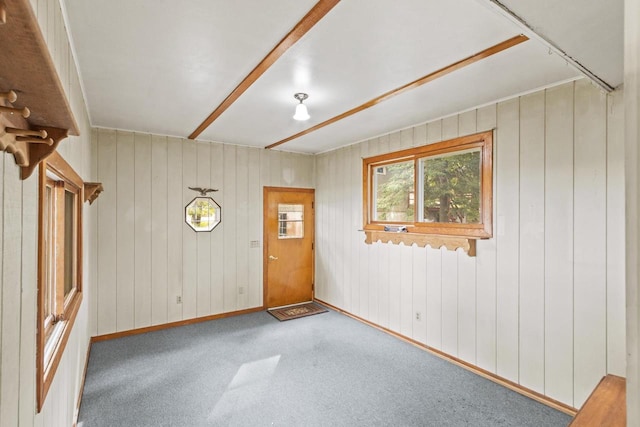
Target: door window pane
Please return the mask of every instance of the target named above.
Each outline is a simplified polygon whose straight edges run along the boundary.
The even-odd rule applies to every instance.
[[[423,179],[422,183],[423,189],[422,214],[421,222],[450,223],[463,223],[478,224],[481,220],[481,150],[479,148],[460,152],[449,153],[420,159],[419,166]]]
[[[278,204],[278,239],[304,238],[304,205],[300,204]]]

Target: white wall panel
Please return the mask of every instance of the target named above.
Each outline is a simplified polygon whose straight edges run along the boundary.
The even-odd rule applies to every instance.
[[[182,281],[183,285],[182,290],[182,314],[183,318],[195,318],[197,315],[197,235],[184,221],[184,213],[183,214],[181,225],[182,235]],[[184,212],[184,208],[198,194],[187,188],[197,186],[197,160],[196,143],[192,141],[183,141],[182,160],[182,208]],[[111,308],[117,310],[117,307]]]
[[[93,250],[97,238],[95,217],[98,201],[92,206],[84,205],[83,254],[84,298],[41,413],[36,414],[36,363],[37,257],[37,226],[38,198],[37,171],[27,180],[20,180],[19,172],[12,155],[2,153],[0,157],[0,244],[2,251],[0,258],[0,426],[72,426],[84,365],[89,335],[89,322],[96,329],[99,317],[104,328],[115,327],[115,316],[109,318],[97,308],[94,292],[101,292],[106,300],[115,300],[115,288],[98,290],[91,281],[97,274],[98,267]],[[63,140],[57,150],[73,168],[87,181],[95,180],[97,164],[91,134],[64,23],[59,2],[55,0],[31,0],[32,6],[82,135]],[[108,265],[115,273],[115,257],[106,256],[100,267],[104,268]],[[105,151],[110,151],[115,160],[115,138],[111,144],[106,137]],[[115,244],[115,236],[105,239],[106,245]],[[107,271],[103,278],[116,277]],[[114,208],[110,213],[115,213],[115,198],[111,198]],[[91,314],[87,307],[92,304]],[[115,178],[111,182],[115,186]]]
[[[223,254],[224,252],[223,231],[226,217],[224,207],[222,210],[222,223],[210,232],[211,257],[210,261],[211,281],[210,302],[211,314],[216,314],[224,312],[224,284],[223,280],[224,264]],[[211,145],[210,156],[210,182],[211,188],[219,190],[211,195],[221,207],[225,206],[224,199],[224,174],[224,163],[223,146],[219,144]],[[259,172],[258,168],[253,169]],[[259,236],[258,240],[262,240]]]
[[[116,157],[115,168],[116,192],[112,191],[112,186],[107,187],[110,193],[116,197],[114,218],[115,226],[110,232],[116,231],[116,246],[123,249],[116,252],[115,289],[118,308],[116,315],[117,330],[133,329],[135,324],[134,313],[135,296],[134,291],[136,261],[135,256],[135,211],[136,201],[135,188],[136,184],[135,177],[135,155],[133,134],[116,132]]]
[[[477,285],[476,320],[476,331],[477,335],[476,352],[477,366],[492,373],[496,373],[496,317],[497,313],[496,300],[496,238],[477,241],[476,278]],[[497,122],[497,105],[490,105],[477,110],[477,131],[485,131],[495,129]],[[494,195],[493,212],[494,223],[493,228],[495,237],[496,227],[497,210]],[[497,195],[497,183],[498,177],[494,166],[493,187],[493,193]],[[496,147],[494,143],[494,165],[496,160]]]
[[[548,90],[546,94],[545,125],[545,364],[545,394],[555,399],[573,405],[573,390],[574,386],[573,367],[573,242],[573,189],[573,136],[574,98],[573,83]]]
[[[497,110],[496,155],[497,194],[493,197],[497,207],[496,243],[497,247],[497,276],[496,299],[498,309],[497,316],[497,374],[514,382],[518,382],[518,345],[519,341],[518,308],[518,283],[519,261],[518,255],[519,241],[519,99],[513,99],[499,104]]]
[[[172,322],[183,319],[182,304],[176,304],[177,297],[183,295],[183,265],[182,261],[183,243],[182,234],[184,223],[183,186],[182,167],[175,167],[182,164],[182,155],[183,141],[178,138],[169,137],[168,142],[167,167],[168,172],[167,183],[167,270],[168,292],[167,321]]]
[[[603,376],[607,374],[606,323],[606,280],[606,140],[607,103],[605,94],[592,90],[590,82],[583,80],[575,83],[574,190],[574,377],[574,406],[580,407]]]
[[[211,281],[210,283],[211,269],[209,263],[211,259],[211,233],[206,232],[202,233],[196,233],[196,249],[197,253],[196,258],[196,316],[200,317],[211,313]],[[211,167],[210,144],[206,143],[196,143],[196,178],[193,185],[188,185],[194,187],[210,188],[210,181]],[[191,194],[195,197],[200,194],[194,191]]]
[[[560,86],[407,129],[317,156],[316,163],[317,207],[318,212],[316,294],[321,299],[371,321],[572,406],[580,406],[595,377],[604,371],[624,374],[623,275],[621,245],[613,243],[624,235],[623,216],[621,109],[615,110],[616,94],[606,96],[584,81]],[[494,128],[494,238],[477,241],[477,256],[472,258],[460,251],[363,243],[364,236],[346,247],[341,236],[362,228],[361,222],[347,223],[355,210],[360,214],[362,199],[360,180],[336,179],[337,168],[360,169],[361,159],[352,155],[353,149],[363,158]],[[332,226],[340,218],[346,219],[340,235]],[[341,294],[341,290],[359,295],[359,304]],[[597,250],[588,232],[593,228],[597,234]],[[591,263],[580,273],[578,261]],[[585,354],[577,356],[578,347]]]
[[[100,239],[98,246],[98,258],[100,267],[97,304],[100,312],[98,334],[102,334],[262,306],[263,293],[262,276],[262,190],[264,186],[314,187],[314,158],[310,156],[146,134],[101,129],[98,133],[99,167],[97,180],[105,183],[105,191],[98,200]],[[189,186],[212,187],[220,190],[209,195],[222,207],[222,223],[211,232],[196,233],[185,223],[184,208],[197,194]],[[114,319],[124,311],[132,320],[125,324],[115,324]],[[128,267],[123,271],[115,267],[116,258]],[[250,248],[251,241],[258,241],[259,247]],[[118,299],[116,295],[128,295],[127,299]],[[127,223],[128,214],[135,218]],[[111,236],[122,236],[118,241]]]
[[[624,129],[622,92],[618,91],[608,98],[607,155],[607,191],[606,195],[607,217],[606,233],[607,239],[607,248],[606,252],[607,262],[607,365],[607,372],[621,376],[625,376],[626,368],[625,342],[626,338],[625,329],[625,290],[616,285],[625,280],[625,249],[621,242],[625,241],[625,212],[619,207],[625,204],[624,193],[619,190],[625,188],[624,171]]]
[[[152,325],[167,323],[168,319],[168,223],[168,144],[167,137],[153,136],[151,144],[151,204],[149,213],[151,224],[151,321]]]
[[[545,216],[544,191],[544,174],[545,150],[544,146],[545,92],[539,92],[520,98],[520,186],[519,190],[520,200],[520,249],[519,256],[521,260],[519,274],[519,304],[529,309],[519,311],[520,333],[519,356],[519,372],[520,384],[540,393],[544,393],[544,354],[545,350],[544,331],[544,223]]]
[[[143,134],[134,134],[134,155],[135,159],[134,182],[135,201],[134,208],[135,227],[134,254],[135,263],[134,278],[134,327],[140,327],[151,326],[151,304],[152,300],[151,289],[151,220],[150,216],[151,198],[151,135]]]
[[[244,147],[239,147],[237,151],[236,174],[236,181],[237,185],[236,190],[237,199],[236,216],[238,222],[236,230],[236,277],[238,289],[238,308],[249,308],[247,301],[247,297],[249,274],[248,264],[249,246],[248,223],[249,219],[248,212],[248,171],[250,166],[248,163],[248,149]],[[287,158],[287,168],[291,170],[291,178],[295,175],[295,169],[288,165],[292,162]]]

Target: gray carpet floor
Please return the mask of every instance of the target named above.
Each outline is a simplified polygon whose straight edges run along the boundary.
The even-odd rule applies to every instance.
[[[545,426],[567,426],[570,417],[443,360],[398,339],[334,311],[281,323],[265,312],[244,315],[97,343],[92,346],[78,423],[78,427],[110,426]]]

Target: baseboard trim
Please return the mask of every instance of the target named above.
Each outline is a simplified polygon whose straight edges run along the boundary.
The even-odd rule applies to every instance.
[[[266,310],[263,306],[241,310],[200,317],[151,326],[107,334],[95,336],[91,338],[91,343],[99,342],[119,338],[146,333],[168,329],[176,327],[189,325],[218,319],[230,317],[257,312]]]
[[[382,331],[411,344],[434,355],[483,377],[520,394],[560,411],[573,417],[578,413],[577,409],[513,382],[458,358],[424,344],[367,320],[319,299],[314,299],[314,301],[349,317]]]
[[[81,405],[84,388],[88,367],[89,360],[92,344],[91,339],[88,344],[87,352],[86,356],[84,369],[80,386],[79,394],[77,400],[72,426],[77,427],[77,424]]]

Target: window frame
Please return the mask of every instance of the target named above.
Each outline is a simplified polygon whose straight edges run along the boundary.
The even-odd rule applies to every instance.
[[[363,159],[363,225],[364,231],[384,231],[385,226],[405,226],[410,233],[463,237],[473,239],[489,238],[493,236],[493,131],[487,131],[413,148],[388,153]],[[419,161],[424,158],[466,150],[480,148],[481,156],[480,186],[481,190],[481,210],[479,223],[451,223],[419,222],[417,208],[418,204],[419,192],[422,187],[419,183],[420,177]],[[383,221],[373,220],[373,202],[375,198],[373,194],[374,169],[383,166],[410,160],[414,161],[414,206],[416,207],[413,221]]]
[[[54,152],[40,164],[38,178],[38,273],[36,373],[37,411],[41,410],[63,354],[83,298],[82,243],[83,226],[82,217],[84,194],[84,184],[82,179],[58,153]],[[65,296],[65,272],[64,260],[65,252],[65,234],[64,230],[65,198],[68,191],[75,195],[74,210],[74,246],[72,250],[75,259],[71,273],[75,284]],[[52,282],[55,290],[54,301],[55,320],[47,324],[45,301],[47,287],[52,287]],[[47,188],[51,189],[49,204],[45,207]],[[46,223],[47,212],[52,222]],[[53,212],[49,212],[48,208],[53,208]],[[47,233],[50,239],[44,238]],[[55,281],[50,282],[47,277]],[[45,360],[47,354],[51,355]]]

